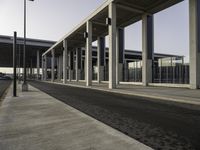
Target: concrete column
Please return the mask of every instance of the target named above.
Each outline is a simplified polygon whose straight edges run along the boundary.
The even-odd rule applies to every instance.
[[[47,56],[45,54],[44,59],[44,79],[46,82],[47,78]]]
[[[144,86],[146,86],[149,84],[147,83],[152,83],[153,74],[153,70],[154,50],[154,35],[153,27],[154,29],[153,20],[153,16],[150,16],[145,14],[145,15],[142,16],[142,81]]]
[[[98,69],[97,78],[98,83],[99,83],[104,80],[104,74],[105,58],[105,37],[98,37],[97,42],[97,63],[98,67],[97,65]]]
[[[127,82],[128,82],[128,64],[127,60],[124,60],[124,81]]]
[[[117,47],[116,62],[116,84],[120,84],[118,83],[123,80],[123,72],[124,56],[124,29],[120,28],[117,31]]]
[[[76,68],[75,63],[75,54],[76,50],[75,48],[72,52],[72,79],[74,80],[76,78],[76,74],[74,77],[75,71],[75,66]]]
[[[63,79],[63,55],[61,55],[60,58],[60,78]]]
[[[110,89],[116,88],[116,4],[114,3],[110,3],[109,6],[109,13],[108,15],[111,21],[111,24],[109,26],[109,89]]]
[[[78,82],[80,79],[80,73],[81,69],[80,71],[81,67],[81,60],[82,62],[81,57],[81,50],[82,49],[78,48],[76,50],[76,70],[75,68],[76,72],[76,81]]]
[[[59,59],[59,75],[60,73],[59,78],[60,82],[62,78],[62,72],[63,68],[62,64],[63,64],[62,60],[63,56],[61,55]]]
[[[67,71],[68,75],[68,80],[71,81],[72,80],[71,77],[71,71],[70,67],[71,57],[70,52],[69,50],[67,55],[68,61],[68,73]]]
[[[54,82],[55,78],[54,73],[55,75],[55,51],[56,50],[52,49],[51,54],[52,54],[51,63],[51,81]]]
[[[59,57],[57,57],[55,58],[56,64],[56,68],[57,66],[56,70],[57,80],[60,80],[58,79],[59,77]]]
[[[57,64],[58,68],[58,79],[60,82],[61,78],[62,69],[61,60],[62,56],[59,56],[58,59],[58,66]]]
[[[33,75],[33,69],[32,62],[32,58],[31,58],[29,71],[30,78],[32,79]]]
[[[37,78],[39,81],[40,69],[40,63],[39,50],[37,50]]]
[[[92,22],[88,21],[86,26],[86,30],[88,37],[87,35],[86,42],[86,49],[85,53],[86,61],[86,67],[85,65],[86,69],[85,76],[86,82],[86,86],[91,86],[92,84]]]
[[[41,59],[42,67],[42,73],[41,80],[44,80],[44,57],[42,55]]]
[[[73,52],[74,51],[70,51],[69,54],[69,81],[72,81],[73,69],[73,64],[74,66],[73,60],[74,62],[73,57],[74,59]]]
[[[198,0],[189,0],[189,22],[190,28],[189,26],[190,32],[190,83],[191,89],[196,89],[200,88],[200,1]]]
[[[63,83],[66,84],[67,82],[67,75],[68,61],[68,52],[67,45],[67,41],[66,38],[63,42],[63,49],[64,47],[63,52]]]

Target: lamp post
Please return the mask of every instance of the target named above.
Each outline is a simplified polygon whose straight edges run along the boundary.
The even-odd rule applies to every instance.
[[[28,91],[28,85],[26,79],[26,0],[24,0],[24,42],[23,57],[23,66],[24,70],[23,74],[23,78],[22,91]],[[28,0],[31,1],[35,1],[33,0]]]

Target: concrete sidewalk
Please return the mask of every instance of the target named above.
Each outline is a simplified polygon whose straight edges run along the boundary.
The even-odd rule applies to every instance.
[[[70,86],[86,88],[90,88],[93,89],[98,90],[115,93],[119,94],[123,94],[137,96],[150,98],[159,100],[164,102],[167,103],[173,104],[189,108],[194,109],[200,110],[200,90],[193,90],[185,88],[181,88],[161,87],[152,87],[150,86],[146,87],[138,85],[124,85],[122,84],[118,85],[116,89],[108,89],[108,85],[104,83],[98,84],[94,82],[93,81],[93,85],[89,87],[86,87],[84,82],[69,82],[65,85]],[[52,82],[55,84],[59,84],[64,85],[63,83],[59,82]],[[53,83],[49,81],[47,81],[45,82],[51,83]]]
[[[3,150],[146,150],[151,149],[143,144],[106,125],[88,116],[73,108],[38,90],[30,86],[30,91],[23,93],[19,91],[19,97],[15,98],[11,97],[12,90],[10,89],[7,95],[0,108],[0,149]]]

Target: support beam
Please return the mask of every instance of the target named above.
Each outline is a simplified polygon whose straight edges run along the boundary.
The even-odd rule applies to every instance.
[[[99,21],[92,21],[92,23],[98,25],[107,27],[108,26],[104,23]]]
[[[153,16],[150,16],[146,14],[145,13],[142,17],[142,81],[144,86],[146,86],[149,84],[147,83],[152,83],[153,79],[153,70],[154,52],[154,29],[153,31],[154,25]]]
[[[40,58],[39,54],[40,54],[39,50],[37,50],[37,78],[39,81],[40,69]]]
[[[108,15],[111,21],[111,24],[109,26],[109,89],[117,88],[116,87],[116,4],[114,3],[110,3],[109,6],[109,11]]]
[[[131,7],[127,5],[117,4],[117,7],[128,11],[136,13],[140,13],[143,14],[144,12],[144,10],[136,8]]]
[[[191,89],[196,89],[200,88],[200,1],[198,0],[189,0],[189,22],[190,28],[189,26],[190,32],[190,68],[190,81]]]
[[[118,85],[121,80],[122,82],[123,77],[123,73],[124,57],[124,29],[122,28],[118,28],[117,33],[117,39],[116,37],[117,43],[117,47],[116,62],[116,84]]]
[[[64,47],[63,52],[63,83],[66,84],[67,82],[67,75],[68,61],[68,52],[67,45],[67,41],[66,38],[63,42],[63,49]]]
[[[86,27],[86,31],[88,35],[88,37],[86,39],[86,49],[85,53],[86,59],[86,67],[85,65],[86,69],[85,75],[86,79],[85,77],[86,81],[86,86],[91,86],[92,84],[92,22],[88,21]]]
[[[105,59],[105,37],[98,37],[97,42],[97,62],[98,68],[97,79],[98,83],[99,83],[104,80],[104,75]]]
[[[55,51],[56,50],[52,49],[51,54],[52,54],[51,63],[51,81],[54,82],[55,78],[54,73],[55,75]]]

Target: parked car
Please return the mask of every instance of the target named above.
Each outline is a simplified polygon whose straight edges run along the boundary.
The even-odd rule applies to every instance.
[[[11,80],[11,77],[7,76],[2,76],[1,78],[0,76],[0,80]]]

